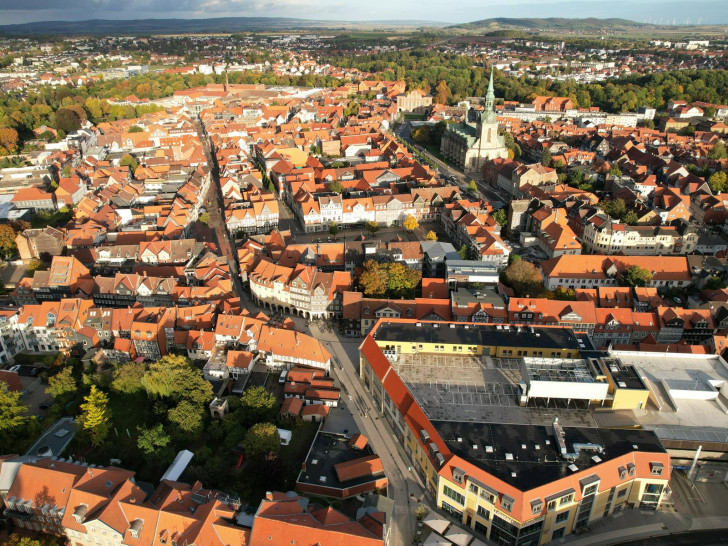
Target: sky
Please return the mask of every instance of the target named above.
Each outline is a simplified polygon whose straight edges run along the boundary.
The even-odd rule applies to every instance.
[[[399,21],[411,20],[461,23],[494,17],[619,17],[641,22],[664,24],[728,24],[728,0],[722,0],[509,0],[378,0],[105,0],[0,0],[0,25],[38,21],[102,19],[197,18],[239,16],[289,17],[320,20],[370,21],[394,20]]]

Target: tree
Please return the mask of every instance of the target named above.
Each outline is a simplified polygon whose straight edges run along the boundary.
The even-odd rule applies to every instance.
[[[430,230],[426,235],[426,240],[431,241],[437,241],[438,239],[437,235],[434,231]]]
[[[332,236],[336,237],[337,234],[339,230],[338,226],[335,221],[331,221],[329,227],[329,232]]]
[[[425,145],[430,143],[431,136],[429,127],[426,125],[420,125],[422,126],[415,127],[410,131],[410,135],[413,140],[421,145]]]
[[[622,176],[622,172],[617,164],[615,164],[610,167],[608,173],[614,177],[620,178]]]
[[[467,187],[468,191],[474,194],[477,194],[478,190],[476,182],[474,180],[470,180]]]
[[[119,166],[128,166],[133,176],[139,164],[137,160],[130,154],[126,153],[119,162]]]
[[[189,433],[195,433],[201,428],[203,420],[202,408],[193,404],[187,400],[183,400],[175,407],[169,410],[167,414],[168,420],[179,428],[182,432]]]
[[[564,288],[559,285],[554,292],[554,299],[564,301],[576,301],[576,291],[572,288]]]
[[[434,99],[434,103],[447,105],[452,95],[450,88],[445,80],[441,80],[437,83],[436,90],[435,88],[436,93]]]
[[[0,431],[3,436],[8,435],[19,430],[26,422],[28,418],[25,415],[26,408],[21,401],[21,393],[16,391],[12,391],[6,388],[0,388]]]
[[[276,416],[278,412],[278,404],[274,395],[269,392],[262,386],[257,386],[246,389],[240,399],[243,422],[244,426],[250,426],[256,423],[268,421],[272,421]]]
[[[708,154],[708,159],[723,159],[727,157],[726,149],[726,145],[722,140],[718,140],[711,149]]]
[[[629,211],[624,217],[623,220],[626,224],[630,225],[634,225],[638,223],[639,222],[639,218],[637,214],[633,211]]]
[[[644,287],[652,281],[652,274],[649,270],[642,268],[637,265],[634,265],[627,268],[619,275],[618,279],[621,286]]]
[[[378,222],[374,221],[367,221],[365,225],[366,230],[369,232],[373,235],[375,233],[379,231],[380,227]]]
[[[248,459],[259,459],[271,453],[278,453],[280,449],[280,437],[274,424],[270,423],[258,423],[248,430],[243,441],[243,447],[245,454]]]
[[[726,172],[720,171],[715,171],[708,179],[708,183],[711,189],[715,193],[724,192],[728,187],[728,176]]]
[[[414,293],[414,291],[421,279],[421,272],[414,270],[399,262],[384,264],[382,266],[387,273],[387,294],[391,297],[411,297]]]
[[[78,130],[81,126],[81,119],[78,113],[73,109],[66,107],[62,107],[57,110],[55,114],[55,128],[63,131],[66,133],[70,133]]]
[[[165,433],[162,423],[159,423],[149,428],[143,427],[137,427],[139,434],[137,441],[138,448],[146,455],[151,455],[168,445],[172,439]]]
[[[543,280],[542,275],[538,268],[533,264],[524,260],[519,259],[512,262],[504,271],[502,275],[502,282],[513,289],[517,296],[535,296],[543,290]]]
[[[138,133],[143,132],[146,130],[144,128],[138,125],[134,125],[130,127],[128,132],[131,133]]]
[[[71,366],[67,366],[54,376],[49,377],[48,382],[48,386],[45,391],[55,399],[62,399],[68,395],[76,394],[77,388],[77,382],[73,375],[73,371]]]
[[[0,128],[0,155],[8,155],[16,153],[19,139],[17,130],[12,128]]]
[[[498,224],[502,226],[504,226],[507,222],[507,214],[505,210],[506,209],[500,209],[496,211],[495,211],[493,215],[493,217]]]
[[[94,385],[91,385],[90,393],[84,398],[84,402],[80,407],[82,413],[77,419],[80,427],[89,433],[92,445],[97,447],[103,444],[111,428],[111,411],[108,407],[108,396]]]
[[[386,294],[387,288],[387,273],[379,265],[375,260],[369,260],[364,263],[362,272],[360,273],[358,283],[367,297],[382,297]]]
[[[15,241],[16,233],[14,229],[9,224],[0,224],[0,254],[5,258],[12,257],[17,251],[17,246]]]
[[[466,260],[468,259],[469,251],[468,246],[464,243],[458,251],[459,256],[462,260]]]
[[[114,371],[112,377],[112,381],[110,386],[112,391],[123,394],[133,394],[143,390],[142,380],[147,370],[147,365],[142,362],[129,362],[119,365]]]
[[[205,225],[209,225],[210,216],[209,212],[203,212],[199,217],[199,221]]]
[[[601,201],[598,205],[603,211],[611,217],[616,219],[621,220],[626,216],[627,212],[626,205],[624,200],[620,198],[613,200],[607,200]]]
[[[412,232],[419,227],[419,224],[416,218],[412,215],[408,215],[404,221],[403,226],[407,231],[411,233]]]
[[[152,397],[167,398],[176,402],[183,400],[188,401],[198,407],[206,405],[212,397],[212,387],[203,377],[200,370],[192,366],[191,362],[186,357],[174,355],[166,355],[150,365],[148,369],[142,378],[141,382],[148,395]]]
[[[552,158],[551,153],[549,149],[545,148],[542,152],[541,157],[541,164],[544,166],[549,167],[551,164]]]
[[[329,191],[341,194],[342,193],[344,192],[344,188],[343,184],[339,181],[337,180],[333,180],[335,181],[330,182],[328,187]]]

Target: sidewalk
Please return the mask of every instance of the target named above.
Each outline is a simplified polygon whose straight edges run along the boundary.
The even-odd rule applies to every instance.
[[[675,513],[645,511],[628,509],[620,513],[603,519],[589,526],[590,530],[582,535],[570,535],[555,542],[572,546],[605,546],[629,540],[633,540],[671,534],[691,530],[693,522],[693,518]]]

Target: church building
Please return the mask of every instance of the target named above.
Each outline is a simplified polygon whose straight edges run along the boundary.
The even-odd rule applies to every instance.
[[[508,157],[508,151],[504,143],[504,138],[498,134],[498,126],[494,103],[493,71],[491,70],[490,80],[486,96],[485,108],[475,125],[465,121],[461,123],[448,125],[441,142],[441,154],[455,166],[469,176],[478,180],[482,179],[485,163],[490,160]]]

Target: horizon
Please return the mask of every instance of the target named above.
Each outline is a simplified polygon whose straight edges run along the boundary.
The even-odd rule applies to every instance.
[[[365,6],[351,7],[341,0],[324,0],[317,2],[306,0],[265,0],[258,2],[247,0],[130,0],[123,11],[114,8],[110,0],[69,0],[63,9],[56,8],[56,0],[30,0],[20,9],[15,0],[0,0],[0,17],[4,25],[33,23],[76,22],[95,20],[116,20],[120,21],[177,19],[194,20],[236,17],[260,17],[285,18],[327,22],[336,21],[359,23],[384,23],[391,21],[400,23],[457,25],[485,19],[502,18],[627,19],[634,22],[670,26],[684,26],[728,24],[728,3],[721,0],[710,0],[661,2],[657,0],[648,0],[638,5],[628,1],[607,2],[603,0],[522,0],[504,5],[503,0],[489,0],[485,2],[474,0],[457,0],[456,6],[445,10],[435,0],[401,0],[395,7],[381,0],[374,0]],[[451,17],[455,13],[464,15],[460,17]]]

